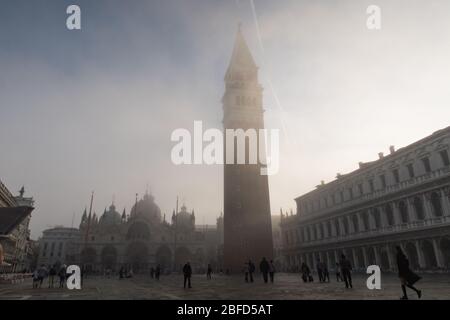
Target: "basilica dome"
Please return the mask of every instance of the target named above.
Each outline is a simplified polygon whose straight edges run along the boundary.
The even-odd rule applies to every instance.
[[[104,227],[108,227],[120,224],[121,222],[121,215],[116,211],[116,207],[112,203],[108,210],[104,212],[99,221],[99,226],[100,228]]]
[[[155,202],[153,196],[148,193],[132,207],[131,214],[131,218],[143,218],[150,221],[150,222],[159,223],[161,222],[161,211],[159,207]]]

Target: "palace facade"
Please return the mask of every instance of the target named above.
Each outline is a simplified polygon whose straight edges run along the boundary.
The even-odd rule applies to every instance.
[[[0,273],[13,273],[26,271],[30,271],[33,252],[33,245],[30,239],[30,232],[29,225],[34,204],[33,198],[29,197],[24,197],[25,190],[22,186],[18,196],[13,196],[6,186],[0,180]]]
[[[379,154],[379,160],[367,163],[360,163],[357,170],[345,175],[338,174],[337,179],[327,184],[322,182],[316,189],[295,199],[297,206],[296,215],[283,215],[281,222],[284,263],[285,270],[295,270],[303,262],[314,268],[318,259],[325,262],[333,270],[342,252],[348,257],[355,269],[365,269],[368,265],[377,264],[385,271],[396,271],[395,247],[400,246],[408,257],[412,268],[418,270],[450,270],[450,264],[450,126],[425,138],[399,150],[391,146],[389,155]]]

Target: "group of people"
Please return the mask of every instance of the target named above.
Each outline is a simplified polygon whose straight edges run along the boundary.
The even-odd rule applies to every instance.
[[[336,264],[336,282],[345,281],[345,288],[351,288],[353,287],[351,274],[352,268],[351,264],[344,254],[342,254],[340,260]],[[327,267],[325,263],[318,260],[316,265],[319,282],[330,282],[329,272]],[[307,264],[303,262],[300,269],[302,276],[303,282],[313,282],[314,280],[310,269]]]
[[[41,288],[44,281],[44,279],[48,277],[48,288],[54,288],[55,282],[55,277],[59,277],[59,288],[64,288],[65,286],[66,280],[68,276],[67,271],[67,266],[63,265],[58,268],[56,265],[52,265],[47,268],[43,263],[39,268],[35,269],[32,275],[33,283],[33,288]]]
[[[398,273],[401,283],[401,287],[403,295],[400,299],[404,300],[409,299],[405,288],[409,288],[415,292],[420,300],[423,292],[415,287],[414,284],[422,278],[414,273],[409,267],[409,262],[401,247],[397,246],[396,248],[397,252],[397,257],[396,255]],[[352,266],[350,261],[343,253],[340,258],[339,262],[336,262],[336,282],[344,282],[346,288],[353,288],[352,277]],[[325,263],[318,260],[316,265],[318,277],[320,282],[330,282],[328,269]],[[303,261],[300,270],[304,282],[313,282],[314,280],[310,268]]]
[[[273,261],[274,260],[267,261],[265,257],[263,257],[260,263],[259,268],[261,273],[263,277],[264,283],[268,283],[269,279],[272,284],[274,281],[275,267]],[[250,283],[254,282],[254,280],[253,275],[256,270],[255,264],[250,260],[244,264],[245,283],[246,282],[250,282]]]

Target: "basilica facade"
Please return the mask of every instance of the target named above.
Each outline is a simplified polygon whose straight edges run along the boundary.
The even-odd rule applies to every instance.
[[[450,126],[406,147],[396,150],[391,146],[389,155],[379,154],[379,160],[367,163],[360,163],[358,170],[344,175],[338,174],[337,179],[327,184],[322,183],[314,190],[295,199],[297,206],[297,214],[282,215],[281,223],[283,247],[284,267],[288,270],[294,270],[303,262],[314,268],[318,260],[324,261],[332,270],[342,253],[348,257],[355,269],[365,270],[368,265],[378,264],[384,271],[396,271],[395,247],[400,246],[407,256],[413,269],[425,271],[449,271],[450,264]]]
[[[178,212],[173,211],[170,223],[162,214],[152,195],[146,193],[141,200],[136,201],[129,214],[124,211],[120,214],[113,203],[101,216],[87,214],[85,209],[79,228],[79,239],[70,244],[73,249],[62,258],[60,263],[77,264],[83,267],[86,272],[94,272],[101,273],[110,270],[116,273],[122,266],[136,273],[147,272],[153,267],[160,265],[162,272],[180,271],[183,265],[189,261],[194,271],[202,272],[209,263],[218,271],[221,267],[222,259],[223,229],[223,219],[221,215],[217,220],[216,225],[197,225],[194,211],[188,211],[184,204]]]

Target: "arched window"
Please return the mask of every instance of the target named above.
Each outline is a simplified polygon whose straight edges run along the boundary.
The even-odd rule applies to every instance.
[[[376,208],[374,209],[373,210],[372,215],[375,223],[375,227],[376,229],[381,228],[381,222],[380,213],[378,209]]]
[[[422,220],[426,217],[425,216],[424,210],[423,203],[420,197],[415,197],[413,201],[413,204],[416,214],[418,220]]]
[[[391,226],[395,224],[393,212],[392,207],[390,204],[387,204],[385,207],[386,218],[389,226]]]
[[[359,232],[359,228],[358,219],[357,215],[354,215],[352,218],[353,226],[353,230],[354,228],[355,233]]]
[[[407,207],[404,201],[400,201],[398,205],[400,213],[400,216],[402,223],[407,223],[409,222],[408,211]]]
[[[443,215],[443,213],[441,201],[439,194],[437,192],[433,192],[431,195],[431,202],[433,210],[434,216],[439,217]]]

